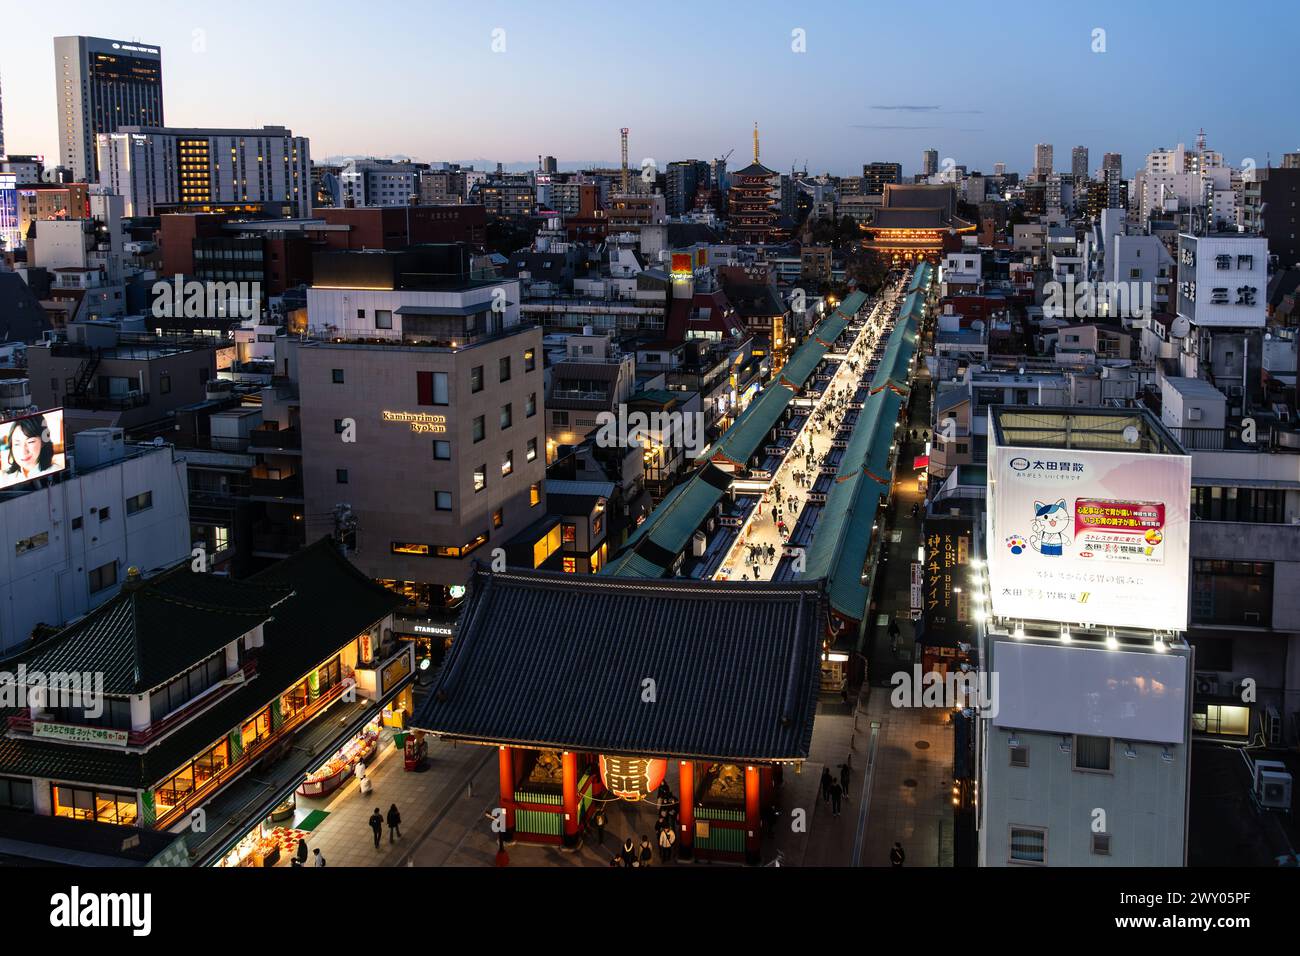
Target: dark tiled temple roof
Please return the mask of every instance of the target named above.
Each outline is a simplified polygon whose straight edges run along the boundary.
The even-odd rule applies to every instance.
[[[258,654],[257,676],[145,752],[78,746],[21,736],[0,736],[0,775],[34,776],[115,787],[151,787],[275,698],[290,685],[401,604],[403,599],[371,581],[345,559],[328,539],[323,539],[240,584],[291,593],[274,611],[274,618],[264,626],[264,647]],[[0,709],[0,721],[17,711]]]
[[[491,573],[477,570],[452,649],[435,688],[421,705],[412,725],[448,737],[522,746],[734,760],[787,760],[808,757],[819,683],[819,642],[825,609],[820,583],[775,584],[670,580],[640,581],[526,571]],[[655,701],[642,701],[646,679],[654,680]]]
[[[130,695],[146,692],[178,676],[272,617],[274,608],[292,595],[292,589],[238,581],[191,571],[187,561],[155,577],[135,583],[125,582],[119,595],[8,664],[24,663],[30,671],[52,672],[103,673],[105,695]]]

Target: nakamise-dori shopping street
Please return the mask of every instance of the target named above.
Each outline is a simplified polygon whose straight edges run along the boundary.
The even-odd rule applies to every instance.
[[[820,582],[775,583],[616,579],[521,571],[492,572],[476,572],[449,657],[413,720],[413,726],[439,738],[496,750],[499,790],[492,824],[504,844],[531,843],[572,849],[604,836],[596,832],[597,814],[618,804],[652,803],[670,809],[677,857],[756,863],[763,857],[764,817],[785,777],[793,777],[809,754],[818,695],[820,636],[827,607]]]
[[[97,865],[123,856],[138,864],[265,866],[287,858],[312,811],[298,804],[303,797],[324,797],[402,731],[412,709],[414,645],[392,639],[391,615],[400,598],[364,577],[326,539],[242,582],[191,570],[189,561],[144,580],[133,568],[119,595],[12,662],[29,674],[102,673],[102,708],[91,709],[22,687],[24,705],[3,711],[8,731],[0,740],[0,779],[27,794],[33,813],[0,813],[0,852],[51,862]],[[88,829],[81,821],[107,825]]]

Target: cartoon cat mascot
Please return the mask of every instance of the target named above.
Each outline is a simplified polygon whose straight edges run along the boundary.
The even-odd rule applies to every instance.
[[[1045,556],[1063,556],[1063,546],[1070,543],[1064,532],[1069,528],[1070,516],[1065,500],[1061,499],[1054,503],[1034,502],[1035,516],[1031,526],[1030,545]]]

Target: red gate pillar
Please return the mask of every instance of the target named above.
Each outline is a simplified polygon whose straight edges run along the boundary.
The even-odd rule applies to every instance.
[[[564,826],[563,845],[567,847],[576,847],[578,842],[579,820],[579,806],[577,786],[577,753],[565,751],[562,758]]]
[[[505,812],[505,821],[506,831],[504,835],[507,841],[513,841],[515,826],[515,807],[514,798],[516,777],[514,756],[511,747],[501,746],[499,750],[499,790],[500,804]]]
[[[687,760],[679,761],[679,821],[680,825],[679,844],[679,857],[684,860],[691,860],[693,852],[693,841],[695,830],[695,821],[694,816],[696,788],[695,783],[694,762]]]
[[[760,845],[761,837],[760,791],[761,789],[759,768],[753,766],[747,766],[745,770],[746,842],[746,863],[757,864],[761,859]]]

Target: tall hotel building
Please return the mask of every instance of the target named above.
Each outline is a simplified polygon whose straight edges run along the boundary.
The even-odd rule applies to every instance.
[[[308,138],[295,136],[283,126],[270,126],[259,129],[191,129],[130,126],[98,137],[99,181],[124,197],[124,216],[151,216],[166,212],[268,211],[277,216],[309,217],[312,205],[311,166]]]
[[[97,182],[96,135],[114,132],[127,125],[162,127],[164,120],[161,57],[160,48],[155,45],[80,36],[67,36],[54,38],[60,163],[72,170],[75,180]]]

